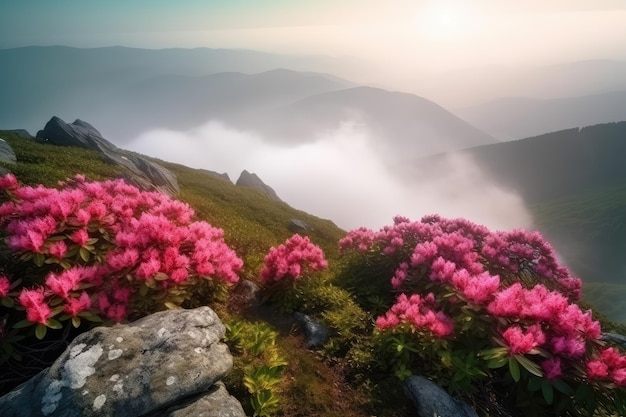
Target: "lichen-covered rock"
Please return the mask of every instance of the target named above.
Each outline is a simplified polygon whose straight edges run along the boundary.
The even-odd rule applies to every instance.
[[[449,394],[436,384],[425,378],[415,375],[410,377],[405,381],[404,388],[406,394],[417,408],[417,417],[478,417],[475,411],[465,403],[453,399]]]
[[[228,393],[223,383],[218,382],[207,392],[191,398],[186,401],[177,404],[165,410],[150,414],[146,417],[245,417],[245,413],[240,403]]]
[[[53,365],[0,399],[0,415],[4,417],[109,416],[147,416],[161,409],[170,407],[179,400],[205,393],[228,373],[232,366],[232,358],[226,345],[220,341],[225,333],[225,328],[215,313],[208,306],[192,310],[179,310],[159,312],[129,324],[96,328],[77,337]]]

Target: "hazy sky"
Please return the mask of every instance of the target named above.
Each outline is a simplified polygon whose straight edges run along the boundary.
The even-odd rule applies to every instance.
[[[521,1],[499,0],[320,0],[308,1],[282,0],[184,0],[176,1],[154,0],[118,0],[96,1],[62,0],[6,0],[0,7],[0,48],[21,46],[58,44],[82,47],[120,45],[153,48],[174,47],[212,47],[258,49],[272,52],[307,53],[364,57],[385,64],[423,70],[440,70],[500,64],[519,65],[596,58],[626,59],[626,2],[622,0],[527,0]]]

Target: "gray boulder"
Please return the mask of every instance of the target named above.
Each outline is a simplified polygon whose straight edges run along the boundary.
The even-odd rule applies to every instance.
[[[11,147],[4,139],[0,138],[0,162],[8,164],[15,164],[17,160],[14,152]]]
[[[143,189],[156,189],[171,195],[176,195],[179,191],[179,186],[175,175],[164,167],[141,156],[121,150],[102,136],[98,130],[88,123],[78,119],[69,125],[55,115],[46,125],[44,129],[39,131],[36,136],[39,141],[60,146],[74,146],[94,150],[100,152],[106,162],[126,168],[128,173],[124,178],[129,182]]]
[[[304,330],[305,336],[305,347],[308,349],[318,348],[323,346],[328,340],[329,336],[329,332],[327,328],[309,316],[299,312],[294,313],[294,317],[299,326]]]
[[[53,365],[0,399],[0,415],[4,417],[145,416],[186,416],[197,415],[190,400],[193,396],[202,403],[213,404],[212,416],[243,416],[243,410],[237,408],[221,386],[214,387],[232,368],[232,359],[227,346],[220,341],[225,333],[225,328],[215,313],[208,306],[192,310],[179,310],[159,312],[129,324],[96,328],[77,337]],[[206,398],[216,392],[226,399],[224,413],[216,408],[221,400]]]
[[[267,185],[254,173],[250,173],[246,170],[244,170],[235,184],[239,186],[244,186],[256,189],[261,191],[269,198],[275,201],[282,202],[282,201],[271,187]]]
[[[475,411],[465,403],[453,399],[449,394],[436,384],[425,378],[415,375],[410,377],[405,381],[404,390],[417,409],[417,417],[478,417]]]
[[[36,139],[42,142],[54,144],[60,146],[72,146],[101,151],[104,149],[115,150],[115,145],[103,138],[99,131],[88,123],[78,119],[72,123],[68,124],[58,117],[54,116],[48,121],[43,130],[40,130],[36,135]]]
[[[149,417],[241,417],[246,415],[240,403],[233,397],[228,392],[222,382],[218,382],[205,393],[190,398],[164,410],[155,413],[151,413]]]

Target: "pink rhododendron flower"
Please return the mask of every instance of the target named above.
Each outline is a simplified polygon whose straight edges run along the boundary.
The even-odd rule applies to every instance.
[[[64,299],[68,298],[70,292],[76,290],[81,281],[81,269],[77,268],[72,268],[64,271],[59,274],[50,273],[46,279],[45,284],[50,290],[54,294]]]
[[[68,315],[72,317],[76,317],[80,313],[87,310],[91,307],[91,301],[89,296],[86,292],[82,292],[79,298],[70,298],[64,308],[64,312],[68,314]]]
[[[87,230],[83,229],[77,229],[70,237],[70,239],[75,243],[82,247],[86,245],[87,241],[89,240],[89,236]]]
[[[295,234],[284,243],[276,248],[272,247],[264,259],[264,266],[261,272],[262,279],[266,282],[279,281],[283,279],[296,279],[300,278],[306,269],[317,271],[328,268],[328,264],[324,257],[323,251],[317,246],[311,243],[308,237],[303,237],[297,234]]]
[[[51,315],[51,309],[45,301],[45,297],[43,289],[30,290],[28,289],[23,289],[20,294],[18,299],[21,305],[25,307],[28,321],[41,324],[46,324]]]
[[[614,383],[619,386],[622,387],[626,386],[626,368],[618,368],[620,369],[615,369],[611,372],[611,376]]]
[[[0,189],[6,190],[10,190],[16,188],[18,183],[16,178],[13,174],[9,173],[4,176],[0,178]]]
[[[545,336],[539,326],[533,325],[524,332],[519,326],[512,326],[506,329],[502,334],[503,339],[510,349],[510,353],[513,355],[518,354],[524,354],[528,353],[545,342]]]
[[[377,318],[376,323],[379,328],[383,330],[389,328],[394,327],[401,323],[406,323],[410,324],[416,328],[426,330],[438,337],[445,337],[450,335],[454,330],[454,325],[451,319],[442,312],[433,310],[434,306],[434,295],[431,293],[424,297],[414,294],[409,297],[404,294],[399,295],[396,302],[386,314]]]
[[[587,377],[594,379],[603,379],[608,377],[608,367],[605,363],[600,360],[592,360],[586,363],[586,367]]]
[[[478,275],[471,275],[466,269],[462,269],[456,271],[453,275],[451,280],[454,287],[463,294],[463,296],[473,303],[480,304],[485,302],[492,298],[499,288],[500,282],[499,275],[491,276],[488,272],[484,272]]]
[[[3,275],[0,275],[0,298],[6,297],[8,295],[10,288],[11,283],[7,277]]]
[[[562,376],[561,362],[561,358],[556,357],[544,360],[541,365],[545,377],[549,380],[553,380]]]
[[[67,248],[68,250],[66,243],[63,241],[58,241],[56,242],[50,246],[49,253],[57,258],[62,259],[65,255],[67,252]]]

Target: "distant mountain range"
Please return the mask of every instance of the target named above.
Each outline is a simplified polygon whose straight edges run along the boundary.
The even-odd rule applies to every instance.
[[[518,139],[569,128],[626,120],[626,87],[623,91],[616,91],[593,95],[550,99],[536,99],[517,97],[499,99],[471,107],[456,110],[455,114],[492,135],[502,140]]]
[[[360,122],[375,136],[376,142],[402,155],[409,153],[421,156],[495,142],[494,138],[478,130],[434,103],[418,96],[362,86],[327,74],[275,68],[282,64],[293,67],[332,67],[332,63],[321,58],[291,57],[247,51],[198,49],[190,50],[143,50],[117,47],[113,48],[83,49],[60,47],[34,47],[0,50],[0,88],[11,100],[0,103],[0,128],[31,128],[39,126],[53,114],[67,120],[81,119],[90,121],[115,143],[122,146],[143,132],[158,128],[186,130],[216,119],[233,128],[262,133],[265,140],[295,143],[315,140],[318,134],[334,130],[344,121]]]

